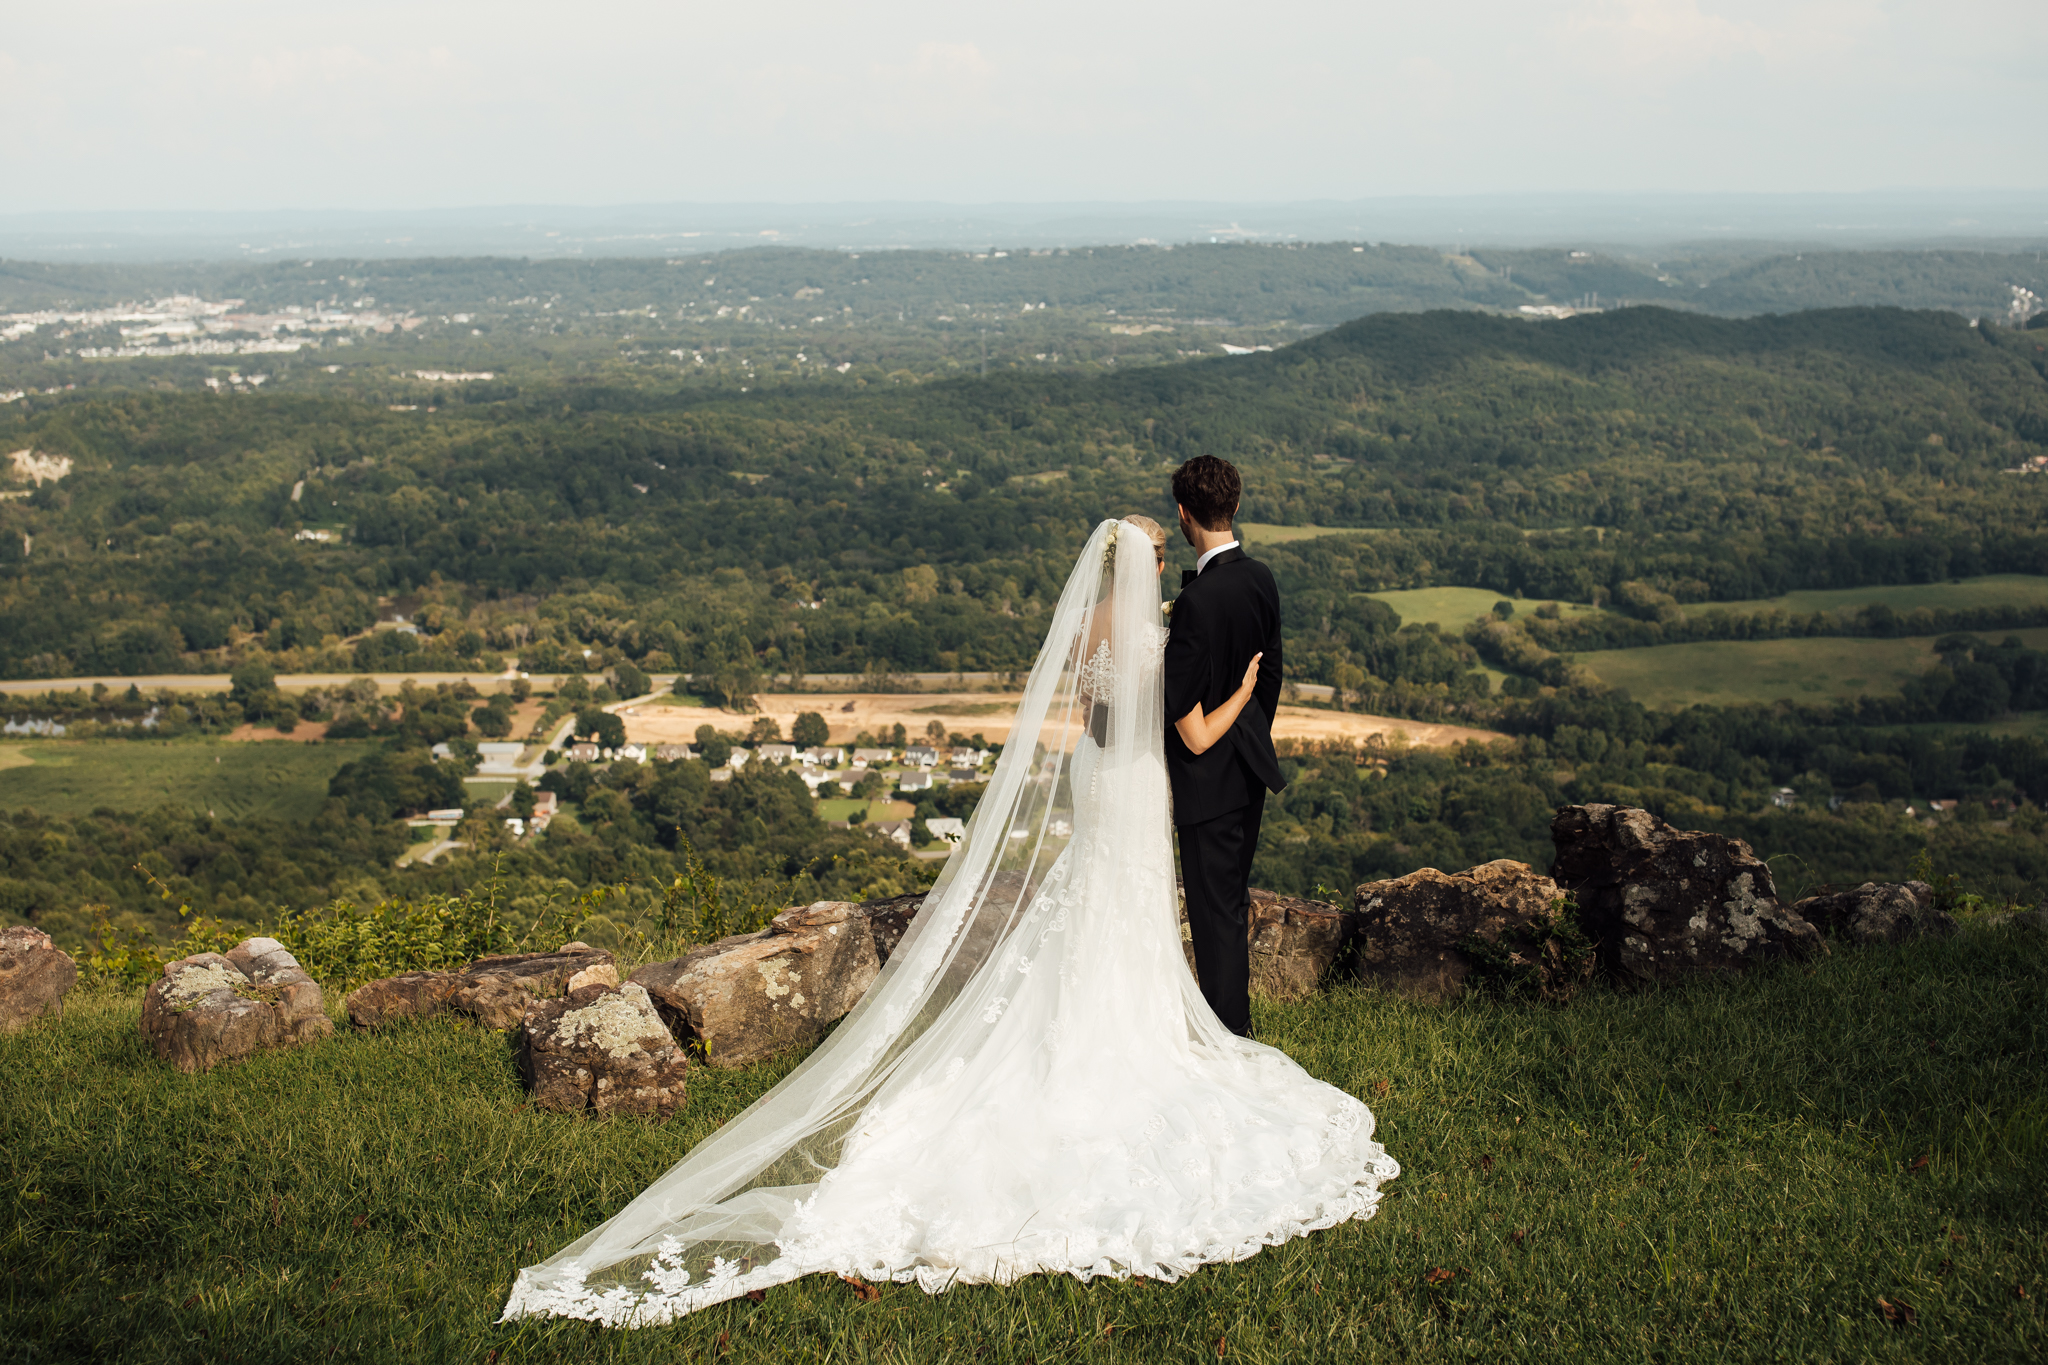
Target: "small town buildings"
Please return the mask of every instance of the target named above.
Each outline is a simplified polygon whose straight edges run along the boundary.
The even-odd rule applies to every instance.
[[[785,764],[796,758],[798,752],[794,745],[778,743],[759,745],[754,752],[757,759],[764,763]]]
[[[907,850],[911,845],[911,821],[906,818],[896,820],[875,822],[869,826],[875,833],[892,841]]]
[[[926,791],[933,787],[932,775],[927,771],[907,771],[899,775],[898,789],[902,791]]]
[[[822,767],[837,767],[844,761],[845,751],[839,747],[814,747],[803,751],[797,756],[807,763]]]
[[[852,755],[852,765],[857,768],[879,768],[885,766],[894,759],[894,751],[886,748],[856,748]]]
[[[937,764],[939,756],[935,748],[924,745],[913,745],[904,749],[904,761],[906,765],[912,765],[929,769]]]
[[[647,751],[644,746],[629,743],[616,751],[616,758],[637,763],[645,763],[647,759]]]
[[[662,762],[676,762],[697,758],[697,753],[691,746],[675,744],[662,744],[654,747],[652,752],[655,759]]]
[[[730,767],[722,767],[711,770],[708,778],[713,782],[729,782],[732,778],[734,770]]]
[[[465,815],[463,808],[444,808],[427,811],[425,818],[430,821],[444,823],[459,823]]]
[[[585,741],[580,741],[567,747],[565,752],[569,761],[586,763],[598,761],[603,753],[596,744]]]
[[[949,765],[956,768],[962,767],[977,768],[986,760],[986,752],[977,749],[957,747],[950,750],[948,757]]]
[[[947,776],[951,782],[975,782],[979,776],[977,768],[970,767],[957,767],[948,770]]]

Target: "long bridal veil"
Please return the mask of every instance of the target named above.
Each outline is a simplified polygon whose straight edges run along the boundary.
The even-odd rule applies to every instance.
[[[1203,1001],[1179,951],[1163,748],[1160,600],[1150,539],[1128,523],[1103,521],[1091,535],[1060,597],[1003,752],[963,838],[867,996],[789,1077],[698,1145],[620,1212],[543,1263],[520,1271],[504,1316],[562,1315],[629,1327],[653,1322],[823,1269],[917,1281],[934,1292],[958,1280],[1008,1280],[1037,1270],[1173,1276],[1206,1261],[1236,1258],[1300,1232],[1371,1213],[1379,1183],[1399,1170],[1371,1138],[1372,1117],[1357,1100],[1309,1078],[1278,1052],[1230,1036]]]

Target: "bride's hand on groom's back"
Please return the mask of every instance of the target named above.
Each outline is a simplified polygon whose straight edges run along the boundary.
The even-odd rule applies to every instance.
[[[1265,657],[1262,652],[1254,655],[1247,666],[1240,685],[1240,690],[1248,693],[1255,689],[1259,673],[1261,660]]]

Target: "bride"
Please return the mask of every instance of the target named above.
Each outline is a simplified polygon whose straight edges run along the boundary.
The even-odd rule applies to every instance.
[[[503,1317],[555,1315],[626,1327],[651,1324],[818,1271],[914,1283],[935,1294],[956,1283],[1007,1283],[1036,1272],[1170,1279],[1372,1212],[1398,1166],[1373,1139],[1374,1118],[1361,1101],[1311,1077],[1281,1052],[1230,1033],[1209,1009],[1184,960],[1178,926],[1164,738],[1159,585],[1165,535],[1146,518],[1099,524],[1066,584],[999,763],[964,837],[868,995],[787,1079],[702,1142],[619,1213],[541,1264],[521,1270]]]

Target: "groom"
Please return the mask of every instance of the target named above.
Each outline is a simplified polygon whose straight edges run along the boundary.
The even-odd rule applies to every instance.
[[[1266,793],[1284,787],[1270,733],[1282,681],[1280,610],[1276,585],[1268,568],[1244,554],[1230,529],[1241,499],[1241,481],[1234,466],[1213,456],[1197,456],[1174,471],[1173,486],[1182,534],[1198,553],[1197,569],[1183,573],[1182,590],[1173,605],[1165,656],[1166,750],[1188,918],[1201,991],[1221,1021],[1239,1036],[1250,1036],[1248,936],[1249,880]],[[1188,738],[1201,733],[1188,723],[1219,708],[1237,690],[1254,655],[1263,653],[1253,694],[1231,729],[1202,753],[1190,748]]]

